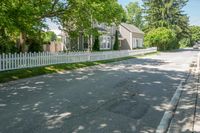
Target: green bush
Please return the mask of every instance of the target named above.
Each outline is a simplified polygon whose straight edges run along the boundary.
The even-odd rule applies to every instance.
[[[177,42],[176,35],[173,30],[162,27],[159,28],[155,29],[154,29],[148,32],[146,36],[145,37],[145,46],[148,47],[156,46],[157,47],[159,51],[163,51],[167,50],[174,49],[178,48],[179,46]]]
[[[190,26],[191,36],[191,45],[194,45],[196,43],[194,42],[200,41],[200,26]]]
[[[118,35],[118,31],[116,31],[115,36],[115,42],[113,48],[113,50],[119,50],[119,42]]]
[[[43,50],[42,45],[39,40],[33,38],[29,38],[28,40],[27,38],[27,43],[29,47],[28,48],[28,52],[42,52]]]
[[[96,36],[95,39],[94,44],[92,48],[93,51],[100,51],[100,45],[99,36]]]
[[[8,40],[10,39],[4,38],[0,38],[0,54],[5,53],[14,53],[19,51],[17,50],[15,42]]]
[[[55,33],[51,31],[47,31],[49,32],[43,32],[41,38],[42,36],[42,40],[44,44],[45,42],[47,44],[51,42],[52,41],[56,41],[57,39],[57,37]]]
[[[185,48],[191,46],[191,39],[189,38],[184,38],[179,41],[180,48]]]

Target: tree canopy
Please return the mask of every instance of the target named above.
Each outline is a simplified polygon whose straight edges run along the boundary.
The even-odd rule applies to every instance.
[[[191,36],[191,40],[193,44],[198,41],[200,41],[200,26],[190,26]]]
[[[148,32],[145,38],[145,45],[148,46],[155,46],[159,48],[157,49],[163,51],[165,50],[169,50],[174,48],[174,43],[176,43],[176,33],[175,35],[174,31],[164,27],[160,27],[155,29],[154,29]]]
[[[182,40],[184,38],[190,38],[189,21],[189,17],[184,13],[183,8],[186,4],[187,4],[188,0],[143,0],[144,3],[143,8],[144,6],[145,19],[147,22],[147,26],[146,31],[150,31],[153,29],[159,28],[160,27],[164,27],[166,28],[174,31],[176,35],[177,41],[177,43],[173,45],[177,45],[175,48],[179,47],[179,43],[178,42]]]
[[[138,27],[141,28],[143,28],[144,22],[143,17],[142,13],[143,14],[142,8],[140,6],[138,2],[130,2],[126,7],[126,22],[132,24],[133,24]]]
[[[42,30],[49,27],[45,24],[45,20],[48,18],[59,21],[62,28],[70,33],[77,33],[81,31],[87,34],[91,34],[93,30],[92,23],[96,21],[101,23],[102,22],[107,24],[116,23],[120,23],[123,13],[123,8],[118,4],[117,0],[108,0],[110,1],[104,0],[41,0],[39,1],[35,0],[29,1],[31,0],[0,0],[0,41],[5,43],[5,44],[9,41],[18,43],[22,48],[26,42],[26,38],[33,37],[39,38],[41,41],[41,36]],[[23,51],[23,47],[21,50]]]

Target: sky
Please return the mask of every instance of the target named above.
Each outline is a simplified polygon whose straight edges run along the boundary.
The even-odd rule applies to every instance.
[[[199,25],[200,27],[200,0],[189,0],[189,1],[184,9],[183,9],[185,12],[189,17],[190,21],[190,25]],[[47,23],[49,24],[49,28],[52,30],[50,31],[54,31],[57,35],[60,34],[60,30],[58,29],[58,25],[54,23],[53,23],[48,20]],[[141,5],[142,4],[142,0],[118,0],[119,3],[124,7],[130,2],[134,2],[138,1]]]

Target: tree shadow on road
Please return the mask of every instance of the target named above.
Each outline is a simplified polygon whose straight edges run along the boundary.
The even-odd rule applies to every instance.
[[[185,79],[187,73],[182,71],[175,71],[171,70],[167,71],[158,68],[167,63],[160,60],[146,59],[132,59],[130,60],[103,65],[95,66],[77,70],[64,72],[59,74],[51,74],[17,81],[2,85],[0,89],[0,133],[23,133],[27,132],[38,133],[55,133],[76,133],[80,132],[91,133],[109,133],[154,132],[176,89],[176,88],[181,80]]]

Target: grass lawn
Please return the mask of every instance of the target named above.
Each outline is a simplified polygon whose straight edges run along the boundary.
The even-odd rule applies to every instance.
[[[154,53],[149,53],[144,55],[132,56],[120,58],[108,60],[99,61],[89,62],[76,63],[66,64],[60,64],[47,66],[31,68],[24,69],[12,70],[8,71],[0,72],[0,83],[2,83],[19,79],[21,79],[36,76],[41,75],[55,73],[61,72],[67,70],[71,70],[85,67],[108,63],[120,61],[135,58],[137,58],[152,54],[158,54],[158,52],[152,52]]]

